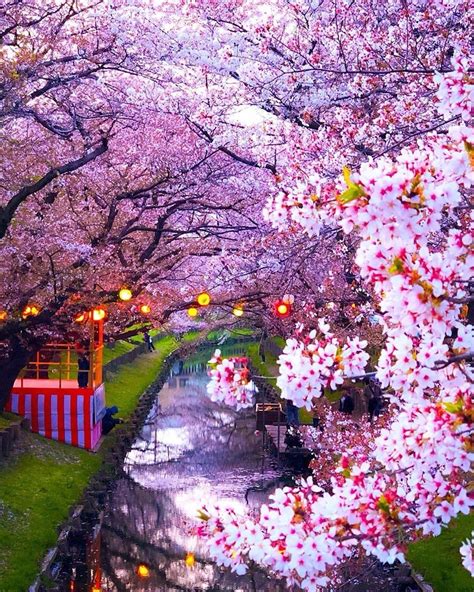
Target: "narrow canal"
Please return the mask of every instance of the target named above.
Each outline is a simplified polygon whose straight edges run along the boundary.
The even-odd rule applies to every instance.
[[[264,454],[261,436],[255,433],[256,422],[253,409],[236,412],[230,408],[211,402],[206,394],[205,360],[209,359],[210,351],[183,362],[176,363],[125,459],[121,473],[112,491],[107,494],[105,511],[100,522],[76,540],[70,541],[57,564],[56,584],[43,586],[41,590],[68,592],[282,592],[291,590],[282,581],[260,572],[239,576],[226,569],[216,566],[211,560],[204,544],[193,534],[198,510],[205,504],[221,502],[256,512],[276,487],[291,482],[291,478],[270,454]],[[331,589],[340,592],[395,592],[413,589],[398,586],[392,569],[362,557],[342,570],[340,578]],[[223,355],[243,353],[230,350]]]
[[[85,549],[71,549],[70,561],[66,573],[61,574],[62,584],[75,592],[108,591],[227,591],[279,592],[287,589],[284,584],[260,573],[240,577],[212,563],[204,545],[193,533],[198,509],[207,503],[222,501],[237,506],[257,509],[281,481],[282,471],[271,457],[263,457],[261,438],[255,434],[255,417],[253,409],[238,412],[210,401],[206,394],[207,376],[202,356],[176,364],[125,460],[123,474],[108,498],[102,524],[91,533]],[[137,572],[139,566],[145,566],[146,577],[141,577]],[[185,561],[193,553],[194,564]]]

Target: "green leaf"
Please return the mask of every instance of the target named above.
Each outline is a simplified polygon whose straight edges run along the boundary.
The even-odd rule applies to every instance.
[[[355,184],[351,184],[346,190],[337,196],[337,201],[342,204],[346,204],[358,198],[366,195],[365,192],[361,186]]]
[[[449,402],[445,402],[444,405],[445,409],[450,413],[456,414],[462,411],[463,407],[463,401],[460,399],[455,402],[456,403]]]
[[[347,186],[350,187],[353,183],[351,180],[350,176],[351,174],[351,170],[346,166],[344,166],[343,169],[343,176]]]
[[[390,512],[390,506],[387,500],[383,494],[379,499],[377,503],[377,508],[387,514],[391,513]]]
[[[398,257],[395,257],[393,261],[391,266],[388,268],[388,272],[394,274],[402,273],[404,268],[403,260]]]

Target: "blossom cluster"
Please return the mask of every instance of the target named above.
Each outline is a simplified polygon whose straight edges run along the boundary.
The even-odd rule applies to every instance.
[[[359,545],[369,554],[389,563],[404,559],[406,544],[414,533],[437,534],[459,511],[468,515],[474,500],[463,485],[462,474],[469,469],[474,454],[469,453],[468,429],[474,415],[468,387],[464,385],[456,394],[452,393],[444,405],[427,404],[423,407],[414,407],[394,420],[393,428],[383,429],[365,458],[354,459],[349,450],[342,454],[338,468],[329,479],[329,486],[323,488],[311,478],[296,487],[279,489],[270,497],[271,503],[262,506],[259,516],[254,520],[229,508],[208,508],[201,534],[210,538],[212,556],[219,564],[229,566],[243,574],[249,561],[254,561],[287,578],[288,582],[298,584],[303,590],[316,591],[328,583],[328,572],[338,563],[349,557]],[[384,472],[373,469],[385,465]]]
[[[288,230],[288,224],[304,229],[306,233],[310,236],[318,235],[323,227],[327,222],[327,213],[320,207],[321,193],[321,185],[318,178],[310,178],[307,183],[297,182],[293,187],[281,188],[276,195],[270,197],[265,208],[263,210],[263,215],[264,219],[271,223],[273,227],[281,231]]]
[[[468,59],[459,54],[453,57],[452,63],[454,70],[447,74],[436,74],[435,81],[440,85],[436,96],[440,102],[438,107],[439,111],[445,115],[446,119],[459,115],[466,121],[472,117],[472,112],[474,100],[474,85],[471,77],[468,73],[469,68]]]
[[[324,488],[328,487],[335,467],[343,456],[350,458],[352,464],[368,462],[373,456],[373,452],[376,446],[375,442],[381,431],[392,419],[392,412],[390,408],[386,409],[383,414],[377,417],[376,421],[370,422],[365,418],[356,418],[338,411],[332,405],[326,404],[316,411],[319,422],[317,427],[307,426],[301,426],[300,430],[303,435],[304,446],[312,451],[313,456],[309,466],[313,472],[313,476],[317,484]]]
[[[356,337],[346,339],[345,343],[341,343],[330,331],[324,320],[319,319],[319,338],[317,330],[312,330],[304,340],[288,339],[282,353],[278,358],[279,370],[277,385],[281,390],[281,397],[292,401],[297,407],[306,407],[309,411],[313,405],[313,400],[322,396],[325,388],[335,389],[344,382],[344,377],[362,374],[369,358],[369,354],[365,350],[368,342],[360,340]]]
[[[207,386],[207,392],[211,400],[215,402],[222,402],[239,410],[248,407],[252,406],[254,395],[256,388],[250,377],[250,372],[247,366],[249,360],[245,357],[221,358],[221,351],[217,349],[211,359],[208,363],[209,369],[208,373],[211,379]]]

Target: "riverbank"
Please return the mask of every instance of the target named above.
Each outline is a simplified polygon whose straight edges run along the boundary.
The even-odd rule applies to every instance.
[[[77,502],[90,479],[98,471],[107,447],[107,437],[99,453],[95,454],[46,439],[35,434],[25,433],[20,443],[11,456],[0,464],[0,592],[19,592],[27,589],[39,571],[40,563],[47,549],[56,542],[58,526],[67,518],[70,507]],[[173,336],[165,336],[155,341],[156,352],[138,356],[134,362],[123,367],[106,383],[107,405],[118,405],[121,418],[127,419],[134,409],[140,396],[160,371],[165,358],[180,345]]]

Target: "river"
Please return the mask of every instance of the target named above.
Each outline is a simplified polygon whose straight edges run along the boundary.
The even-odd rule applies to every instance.
[[[276,486],[290,483],[291,478],[273,456],[263,451],[261,436],[255,433],[256,422],[253,409],[237,411],[210,401],[206,394],[207,378],[204,361],[210,357],[208,351],[183,362],[176,363],[125,459],[120,475],[106,498],[105,509],[99,523],[76,539],[71,540],[57,565],[58,569],[55,579],[60,584],[43,589],[65,592],[199,592],[282,592],[291,590],[282,582],[258,570],[241,577],[212,562],[203,541],[194,534],[197,512],[205,504],[224,502],[238,508],[256,512]],[[362,557],[343,568],[332,590],[343,592],[394,592],[399,589],[393,575],[393,569]]]
[[[255,417],[253,409],[238,412],[210,401],[206,394],[207,377],[200,357],[176,364],[151,410],[124,463],[123,472],[106,502],[106,510],[101,522],[88,537],[85,547],[70,548],[71,561],[62,565],[61,582],[75,592],[118,591],[150,592],[167,591],[278,592],[287,590],[284,584],[261,573],[239,576],[217,566],[211,561],[205,545],[193,532],[198,510],[206,503],[224,501],[236,507],[256,510],[281,480],[282,472],[273,458],[263,454],[261,437],[255,434]]]

